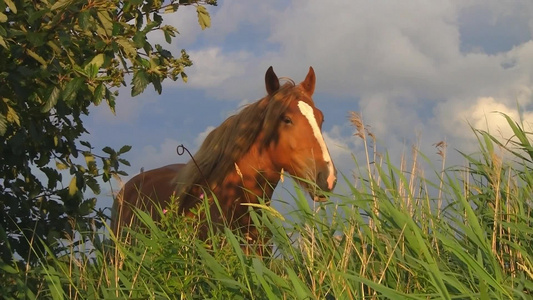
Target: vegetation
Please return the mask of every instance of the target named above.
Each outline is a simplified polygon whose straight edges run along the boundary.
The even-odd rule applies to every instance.
[[[479,142],[479,153],[464,155],[468,166],[445,168],[446,149],[444,142],[436,145],[442,157],[442,168],[434,169],[436,180],[431,181],[424,176],[421,160],[425,157],[414,148],[409,169],[404,161],[399,168],[391,164],[387,155],[381,156],[372,145],[368,147],[366,162],[360,164],[354,157],[356,185],[345,177],[352,189],[348,195],[331,195],[335,200],[310,208],[302,191],[297,188],[294,198],[286,201],[293,209],[283,216],[270,208],[255,219],[272,232],[273,256],[245,255],[240,246],[244,239],[228,230],[212,236],[207,243],[192,239],[195,227],[174,215],[171,207],[160,224],[156,224],[144,213],[138,212],[146,226],[144,234],[126,229],[127,235],[119,238],[112,236],[113,246],[105,247],[96,234],[91,243],[75,245],[64,253],[50,253],[37,265],[27,270],[17,269],[16,265],[3,265],[2,281],[13,284],[0,284],[4,298],[104,299],[405,299],[531,299],[533,292],[533,197],[532,192],[533,182],[531,133],[524,131],[523,126],[506,117],[515,135],[504,143],[486,131],[473,130]],[[352,120],[365,144],[373,145],[372,136],[355,113]]]
[[[117,150],[107,147],[97,154],[89,143],[79,140],[85,130],[81,117],[89,113],[90,107],[105,101],[113,111],[117,87],[130,82],[132,96],[140,94],[150,84],[160,93],[162,80],[187,80],[185,69],[192,64],[184,50],[178,57],[146,38],[151,32],[161,32],[169,44],[178,31],[162,23],[162,13],[175,11],[181,5],[196,5],[201,28],[209,27],[209,16],[204,6],[216,1],[175,0],[167,1],[112,1],[64,0],[53,1],[4,0],[0,2],[0,277],[0,297],[4,299],[226,299],[496,299],[530,299],[533,295],[533,184],[531,132],[524,131],[524,126],[504,115],[515,135],[504,142],[485,131],[473,130],[479,142],[479,153],[464,154],[467,166],[446,167],[445,143],[436,145],[442,157],[442,167],[426,178],[420,159],[432,164],[415,149],[409,169],[405,159],[399,167],[377,152],[373,136],[355,113],[352,121],[367,150],[363,164],[354,157],[354,178],[344,177],[351,189],[347,195],[331,194],[332,201],[310,208],[302,191],[297,188],[293,199],[282,200],[292,208],[284,215],[265,205],[262,215],[252,216],[272,234],[273,254],[265,257],[244,253],[241,247],[245,239],[226,229],[220,234],[212,233],[206,242],[194,240],[196,225],[176,216],[172,207],[163,215],[161,224],[155,224],[145,213],[137,212],[145,225],[143,232],[124,229],[126,234],[118,237],[104,233],[105,217],[94,209],[96,198],[84,199],[87,189],[99,194],[98,177],[107,182],[112,176],[123,174],[119,167],[128,162],[119,157],[130,149],[127,145]]]
[[[158,44],[152,44],[147,36],[155,32],[162,33],[169,44],[176,35],[176,28],[162,23],[162,14],[174,12],[181,5],[196,5],[199,23],[204,28],[210,25],[209,16],[203,4],[216,4],[216,0],[127,1],[59,0],[55,1],[3,0],[0,6],[0,262],[11,264],[15,253],[24,260],[16,260],[34,265],[43,255],[61,252],[61,239],[78,237],[83,244],[85,238],[78,235],[102,227],[101,218],[94,218],[96,198],[85,198],[87,189],[99,195],[98,177],[106,183],[112,176],[124,174],[119,167],[129,163],[119,157],[131,147],[123,146],[118,151],[106,146],[99,154],[88,142],[80,141],[80,136],[86,132],[81,116],[89,114],[90,107],[105,102],[114,113],[118,87],[130,80],[131,96],[139,95],[150,84],[160,93],[162,88],[161,82],[166,79],[186,81],[185,68],[192,64],[184,49],[177,57]]]

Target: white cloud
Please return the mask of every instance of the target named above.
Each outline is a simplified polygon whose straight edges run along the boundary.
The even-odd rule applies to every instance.
[[[503,101],[490,97],[481,97],[472,102],[463,102],[462,105],[456,105],[453,107],[445,107],[446,104],[441,105],[436,111],[436,118],[441,129],[450,136],[456,138],[467,139],[473,136],[470,130],[464,130],[468,127],[464,125],[468,123],[474,128],[487,131],[497,137],[509,138],[512,137],[513,133],[506,120],[500,113],[504,113],[519,123],[521,118],[527,122],[533,121],[533,113],[525,111],[521,117],[516,106],[507,106]]]
[[[189,51],[189,55],[195,64],[186,72],[189,74],[189,79],[188,86],[196,88],[207,88],[220,86],[229,80],[242,76],[245,72],[242,66],[246,60],[250,59],[251,55],[245,51],[241,51],[233,53],[223,53],[221,49],[217,47],[213,47],[196,51]]]
[[[188,161],[188,157],[184,156],[178,156],[176,150],[177,146],[181,143],[176,140],[168,138],[165,138],[163,142],[159,146],[148,145],[143,148],[140,154],[143,157],[138,159],[143,163],[140,167],[146,170],[157,168],[162,166],[171,164],[176,163],[183,163]],[[139,170],[135,170],[138,172]]]
[[[279,7],[286,5],[287,1],[283,0],[273,0],[269,1],[259,0],[249,0],[247,1],[219,1],[222,3],[217,9],[211,8],[210,10],[213,26],[206,33],[209,39],[213,39],[218,43],[224,40],[225,37],[238,31],[245,27],[249,30],[252,26],[255,32],[263,28],[268,28],[274,16],[278,14]]]
[[[200,147],[207,136],[210,132],[216,128],[217,127],[211,126],[209,126],[197,136],[194,142],[194,144],[196,147],[195,151]]]

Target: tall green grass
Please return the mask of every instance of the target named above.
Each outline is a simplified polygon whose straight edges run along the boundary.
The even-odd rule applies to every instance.
[[[293,207],[284,216],[270,207],[259,214],[252,212],[255,222],[269,230],[273,246],[273,254],[266,257],[244,253],[241,247],[246,239],[227,229],[211,234],[206,242],[194,239],[197,228],[189,221],[174,215],[172,207],[156,225],[146,213],[137,212],[145,227],[141,232],[125,228],[121,237],[110,236],[112,243],[100,241],[101,235],[94,235],[90,243],[82,243],[61,254],[52,254],[38,265],[21,268],[1,263],[0,288],[4,298],[99,299],[531,299],[533,295],[533,182],[531,133],[524,130],[523,126],[504,115],[515,135],[504,142],[485,131],[472,130],[480,144],[478,153],[464,154],[465,166],[446,167],[446,146],[444,142],[436,145],[442,159],[440,167],[427,170],[431,162],[416,149],[397,166],[392,164],[388,155],[378,153],[372,133],[368,131],[359,117],[354,114],[351,119],[356,129],[356,138],[361,138],[367,149],[362,163],[354,157],[354,175],[344,179],[351,190],[344,195],[330,194],[331,201],[309,207],[303,191],[297,189],[292,199],[283,199]]]

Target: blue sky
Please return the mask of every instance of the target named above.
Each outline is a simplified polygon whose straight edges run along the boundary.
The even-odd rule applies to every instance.
[[[397,163],[402,153],[410,154],[410,147],[419,139],[420,149],[437,165],[441,165],[433,144],[446,139],[450,163],[464,163],[453,149],[459,149],[467,153],[474,152],[477,146],[469,125],[509,137],[510,133],[501,117],[490,112],[502,111],[518,119],[517,104],[521,105],[523,120],[533,122],[533,1],[518,1],[479,0],[423,1],[348,0],[328,1],[306,0],[248,1],[219,1],[218,7],[208,7],[212,20],[212,27],[203,31],[199,28],[194,7],[181,7],[176,14],[164,15],[165,22],[176,27],[181,34],[167,48],[178,54],[183,47],[187,50],[195,65],[187,70],[189,83],[165,81],[163,95],[157,95],[150,87],[140,96],[131,99],[129,89],[122,89],[116,107],[117,115],[113,116],[105,105],[94,108],[85,122],[90,134],[85,139],[100,148],[107,145],[118,148],[126,143],[134,148],[124,157],[133,164],[125,170],[131,175],[138,173],[141,167],[148,169],[187,160],[176,155],[176,146],[182,143],[194,151],[208,132],[244,105],[265,96],[264,73],[272,65],[278,76],[288,76],[299,82],[305,77],[309,66],[313,66],[318,77],[314,101],[325,115],[324,134],[333,158],[339,170],[350,178],[354,165],[351,154],[363,160],[363,143],[353,136],[354,131],[347,119],[349,111],[360,112],[376,137],[381,152],[388,151]],[[163,37],[155,34],[150,39],[165,44]],[[100,198],[109,198],[106,191]]]

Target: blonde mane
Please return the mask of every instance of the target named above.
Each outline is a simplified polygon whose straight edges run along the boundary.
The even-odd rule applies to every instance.
[[[278,138],[278,127],[280,123],[280,119],[292,100],[296,98],[295,84],[292,80],[288,80],[278,91],[242,108],[240,112],[226,119],[221,125],[210,132],[194,156],[194,161],[190,160],[179,173],[175,179],[176,185],[176,194],[181,207],[189,201],[197,201],[197,196],[192,195],[191,189],[198,186],[212,190],[222,182],[230,170],[235,169],[235,163],[248,152],[254,143],[259,143],[260,151]],[[256,141],[260,134],[263,133],[261,141]],[[207,182],[209,186],[205,187]]]

